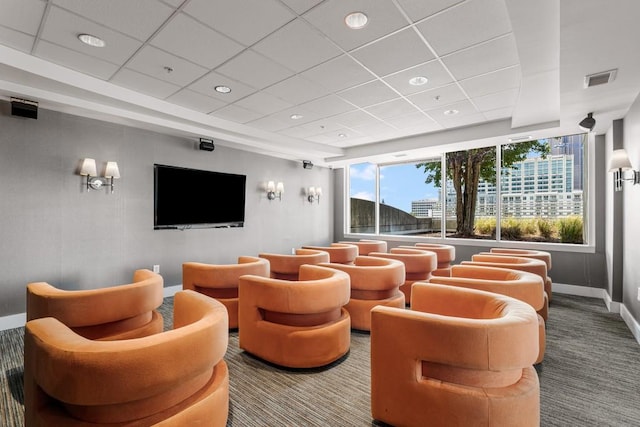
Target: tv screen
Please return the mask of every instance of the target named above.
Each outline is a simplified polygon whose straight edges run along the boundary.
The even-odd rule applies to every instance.
[[[241,175],[154,164],[154,229],[161,229],[204,227],[243,227],[245,215],[245,197],[246,175]]]

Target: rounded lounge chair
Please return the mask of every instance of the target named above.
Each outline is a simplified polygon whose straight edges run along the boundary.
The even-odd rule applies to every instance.
[[[163,303],[163,280],[161,276],[146,269],[134,271],[132,283],[97,289],[68,291],[56,288],[45,282],[31,283],[27,285],[27,321],[47,317],[54,317],[83,337],[94,340],[118,340],[142,337],[158,333],[163,331],[163,317],[156,309]]]
[[[552,261],[551,254],[545,251],[524,249],[506,248],[491,248],[489,253],[499,255],[516,256],[520,257],[537,259],[545,262],[547,266],[547,273],[548,275],[552,267]],[[545,281],[545,289],[550,303],[552,300],[552,280],[547,274]]]
[[[326,263],[330,261],[330,257],[328,253],[324,251],[308,249],[296,249],[294,254],[284,254],[260,253],[259,257],[269,260],[270,266],[270,277],[285,280],[298,280],[300,266],[307,264],[315,265],[321,263]]]
[[[342,243],[331,243],[331,245],[327,247],[319,246],[302,246],[303,249],[321,250],[328,253],[330,258],[330,263],[347,264],[353,264],[355,259],[359,254],[359,249],[357,245]]]
[[[464,265],[459,265],[451,267],[451,277],[433,277],[428,281],[431,283],[482,290],[512,297],[529,304],[536,311],[542,310],[544,306],[544,287],[541,278],[536,274],[510,269]],[[539,353],[535,363],[539,363],[543,360],[546,347],[546,337],[545,322],[541,315],[537,313],[539,336]]]
[[[347,353],[350,347],[350,316],[344,307],[349,301],[349,277],[347,273],[333,269],[316,265],[302,265],[299,272],[299,281],[291,281],[247,275],[239,278],[239,347],[244,350],[268,362],[281,366],[292,368],[310,368],[323,366],[335,361]]]
[[[419,281],[426,281],[431,277],[431,273],[437,268],[437,257],[436,253],[425,250],[421,250],[416,248],[410,248],[399,247],[391,249],[388,253],[371,252],[370,256],[396,260],[401,261],[405,264],[405,282],[400,286],[400,290],[404,293],[406,305],[411,303],[411,288],[414,282]]]
[[[430,243],[415,243],[414,247],[420,249],[432,251],[437,254],[437,268],[432,273],[433,276],[449,276],[450,274],[451,263],[455,261],[455,247],[451,245]]]
[[[387,242],[380,240],[374,240],[362,239],[358,241],[342,241],[338,243],[352,244],[358,246],[359,251],[359,255],[368,255],[372,252],[387,252]]]
[[[392,425],[415,427],[519,426],[539,427],[540,422],[540,401],[538,376],[532,365],[538,355],[538,321],[534,310],[526,303],[503,295],[471,289],[427,283],[416,283],[413,288],[412,311],[379,306],[372,309],[371,346],[371,406],[373,418]]]
[[[345,271],[350,276],[351,288],[351,293],[349,302],[345,307],[351,317],[351,329],[370,331],[371,319],[371,309],[378,305],[388,306],[401,308],[405,308],[405,296],[398,288],[405,282],[405,268],[404,263],[398,260],[367,256],[357,256],[353,265],[347,265],[331,263],[319,265]]]
[[[25,329],[24,383],[25,425],[31,427],[143,426],[183,426],[192,425],[225,426],[228,418],[229,398],[229,379],[227,365],[223,359],[229,342],[226,308],[218,301],[193,291],[179,291],[174,298],[174,330],[131,340],[95,341],[82,337],[54,318],[42,318],[27,322]]]
[[[182,285],[185,290],[190,289],[216,299],[226,307],[229,315],[229,329],[238,329],[238,280],[240,276],[249,274],[259,276],[268,277],[270,272],[268,260],[256,257],[240,256],[237,264],[220,265],[190,262],[183,263],[182,269],[183,273]]]

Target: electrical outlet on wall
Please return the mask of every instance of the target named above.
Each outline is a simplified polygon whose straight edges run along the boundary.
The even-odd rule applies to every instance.
[[[638,293],[637,298],[639,302],[640,300],[640,287],[638,287]]]
[[[160,265],[153,265],[153,272],[155,273],[159,273],[160,271]]]

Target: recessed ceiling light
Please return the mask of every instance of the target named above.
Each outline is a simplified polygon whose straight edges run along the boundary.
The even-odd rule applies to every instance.
[[[290,117],[291,119],[296,120],[300,119],[304,116],[300,114],[292,114]]]
[[[447,115],[454,115],[459,113],[459,111],[455,109],[452,109],[444,111],[444,114]]]
[[[410,79],[409,78],[409,82],[411,85],[418,86],[426,84],[428,82],[428,78],[427,78],[423,76],[417,76]]]
[[[338,137],[342,138],[346,138],[347,136],[347,135],[343,133],[339,133],[338,136]]]
[[[345,17],[345,23],[349,28],[354,29],[361,29],[367,25],[368,19],[367,15],[362,12],[352,12]]]
[[[229,88],[228,86],[220,85],[219,85],[214,87],[214,90],[220,93],[226,94],[231,92],[231,88]]]
[[[79,40],[88,45],[94,47],[103,47],[106,45],[105,41],[98,37],[92,35],[86,34],[79,34],[78,37]]]

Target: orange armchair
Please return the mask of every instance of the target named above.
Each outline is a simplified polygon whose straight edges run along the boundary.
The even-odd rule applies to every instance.
[[[362,239],[358,241],[342,241],[338,243],[343,243],[355,245],[359,248],[359,255],[368,255],[372,252],[387,252],[387,242],[380,240],[374,240]]]
[[[299,272],[299,281],[291,281],[247,275],[239,279],[239,347],[260,358],[277,365],[293,368],[307,368],[324,366],[342,357],[350,349],[350,317],[344,306],[349,302],[349,275],[341,271],[315,265],[302,265]]]
[[[296,249],[295,255],[264,253],[260,253],[259,257],[269,260],[270,266],[270,277],[285,280],[298,280],[300,266],[307,264],[315,265],[316,264],[330,262],[330,254],[324,251],[308,249]]]
[[[437,257],[436,253],[414,248],[397,247],[392,249],[387,253],[371,252],[370,256],[396,260],[401,261],[405,264],[405,282],[399,287],[405,296],[405,300],[407,304],[411,304],[411,289],[414,282],[419,281],[426,281],[431,277],[431,273],[437,268]]]
[[[163,317],[156,309],[163,303],[163,280],[161,276],[146,269],[134,271],[133,283],[98,289],[69,291],[58,289],[45,282],[29,283],[26,290],[27,306],[27,320],[48,317],[54,317],[83,337],[94,340],[118,340],[142,337],[163,331]]]
[[[430,243],[415,243],[415,248],[431,251],[437,253],[437,268],[432,273],[433,276],[450,276],[451,262],[455,261],[455,247],[450,245]]]
[[[431,283],[475,289],[496,293],[512,297],[529,304],[536,311],[542,310],[545,302],[543,282],[539,276],[532,273],[510,269],[464,265],[458,265],[451,268],[451,277],[433,277],[428,281]],[[545,321],[538,313],[539,347],[539,353],[535,363],[539,363],[543,360],[546,347],[546,338]]]
[[[472,265],[511,269],[529,272],[537,275],[542,279],[543,283],[546,283],[547,274],[546,265],[543,261],[531,258],[518,257],[484,253],[472,255],[472,261],[462,261],[460,265]],[[546,322],[548,319],[548,315],[549,299],[545,289],[544,297],[545,301],[543,308],[538,312]]]
[[[229,401],[229,381],[227,365],[223,359],[227,348],[228,338],[227,314],[223,305],[213,299],[192,291],[180,291],[174,297],[174,330],[130,340],[107,341],[93,341],[80,336],[54,318],[44,318],[28,321],[25,328],[24,376],[25,425],[31,427],[73,427],[107,425],[130,426],[175,426],[198,425],[226,426]]]
[[[196,291],[216,299],[226,307],[229,317],[229,329],[238,328],[238,280],[240,276],[249,274],[268,277],[270,273],[269,260],[256,257],[240,256],[237,264],[221,265],[215,265],[191,262],[183,263],[182,269],[183,273],[183,289]]]
[[[467,426],[540,426],[539,382],[537,374],[532,365],[538,354],[538,325],[536,313],[528,304],[506,296],[477,290],[425,283],[416,283],[413,288],[412,311],[379,306],[372,309],[371,348],[371,405],[373,418],[392,425],[444,427]]]
[[[489,253],[499,255],[514,256],[537,259],[545,262],[547,266],[547,275],[552,267],[552,261],[551,254],[545,251],[521,249],[503,248],[491,248]],[[550,303],[552,299],[552,280],[548,275],[545,280],[545,291],[547,295]]]
[[[357,256],[353,265],[347,265],[331,263],[319,265],[343,271],[349,274],[351,285],[351,294],[349,302],[345,307],[350,316],[352,329],[369,331],[371,324],[371,309],[377,305],[381,305],[401,308],[405,308],[405,296],[398,288],[405,282],[405,266],[401,261],[367,256]]]
[[[352,244],[340,243],[331,243],[330,247],[314,246],[302,246],[303,249],[321,250],[328,253],[330,258],[330,263],[347,264],[353,264],[355,259],[359,254],[358,246]]]

